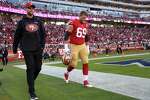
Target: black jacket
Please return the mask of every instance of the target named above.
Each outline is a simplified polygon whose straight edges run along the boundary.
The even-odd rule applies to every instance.
[[[45,35],[46,35],[44,27],[41,21],[35,17],[31,18],[27,18],[26,16],[24,17],[23,18],[23,19],[19,21],[17,27],[16,31],[14,35],[13,50],[15,52],[16,52],[19,44],[20,42],[20,49],[25,52],[26,51],[35,51],[40,49],[44,49],[45,43]]]

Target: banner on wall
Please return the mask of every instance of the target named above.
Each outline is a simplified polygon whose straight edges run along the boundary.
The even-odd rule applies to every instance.
[[[74,16],[60,15],[61,14],[57,15],[53,15],[48,13],[44,13],[38,12],[39,13],[35,13],[35,17],[36,16],[47,18],[51,18],[66,19],[74,19],[78,18],[78,16]],[[18,9],[14,8],[4,7],[0,6],[0,11],[11,12],[21,14],[26,14],[26,11],[23,9]],[[149,24],[150,26],[150,22],[141,21],[137,21],[123,20],[118,20],[118,22],[130,23],[137,24]],[[88,20],[96,21],[100,21],[104,20],[107,21],[107,19],[101,18],[91,17],[93,18],[88,18]],[[114,22],[116,21],[112,19],[112,20],[109,21],[114,21]]]

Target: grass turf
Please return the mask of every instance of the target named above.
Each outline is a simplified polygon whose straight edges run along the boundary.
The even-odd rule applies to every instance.
[[[118,94],[113,93],[98,89],[94,88],[84,88],[79,84],[72,82],[71,84],[67,84],[67,86],[62,79],[57,78],[40,74],[36,82],[36,88],[38,97],[39,95],[40,100],[136,100],[133,98],[129,97]],[[9,64],[7,68],[2,72],[0,74],[0,80],[2,83],[2,85],[0,87],[0,100],[29,100],[29,98],[27,92],[27,88],[25,72],[24,70],[13,67],[12,68],[13,64]]]
[[[90,70],[100,72],[112,73],[126,75],[135,76],[139,77],[150,78],[150,73],[149,75],[150,69],[150,67],[140,67],[137,65],[129,65],[125,67],[124,67],[120,65],[106,65],[101,63],[106,62],[121,61],[122,61],[134,59],[148,59],[150,58],[150,54],[145,55],[133,56],[127,57],[123,56],[116,58],[108,58],[102,59],[92,60],[89,62]],[[49,64],[49,66],[55,66],[62,67],[66,67],[65,65],[61,64]],[[81,61],[80,63],[79,61],[77,68],[77,69],[81,69],[82,67]],[[100,64],[97,64],[98,63]]]

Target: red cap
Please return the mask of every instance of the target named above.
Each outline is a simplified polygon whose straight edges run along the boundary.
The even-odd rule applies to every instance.
[[[32,2],[29,2],[25,4],[25,8],[29,8],[30,7],[35,8],[35,4],[34,6]]]

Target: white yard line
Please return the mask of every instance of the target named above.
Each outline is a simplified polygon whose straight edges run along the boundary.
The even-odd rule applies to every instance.
[[[116,74],[106,73],[100,72],[90,71],[89,81],[93,84],[95,88],[103,89],[107,91],[111,91],[112,92],[117,93],[128,96],[138,99],[143,100],[150,100],[150,79],[144,78],[142,78],[130,76]],[[53,77],[63,78],[64,71],[67,69],[62,67],[51,66],[43,65],[43,67],[41,73],[46,75],[55,76]],[[71,77],[70,80],[81,84],[82,82],[82,71],[77,69],[73,71],[70,76]],[[15,67],[22,68],[20,69],[25,69],[25,65],[15,65]]]

